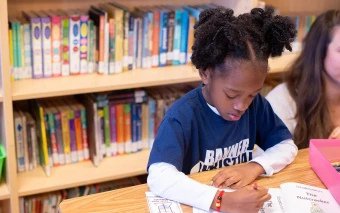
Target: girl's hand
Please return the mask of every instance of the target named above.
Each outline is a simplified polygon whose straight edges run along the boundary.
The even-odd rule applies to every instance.
[[[254,162],[251,162],[246,164],[237,166],[233,166],[227,167],[215,175],[212,180],[213,181],[212,185],[216,187],[223,188],[228,187],[236,189],[236,188],[240,188],[249,184],[255,180],[258,176],[265,173],[265,172],[262,166]]]
[[[332,132],[329,137],[329,139],[340,139],[340,126],[339,126],[335,128]]]
[[[251,213],[258,213],[259,211],[262,207],[264,203],[265,202],[271,199],[271,195],[269,194],[268,193],[268,189],[267,189],[263,187],[258,187],[256,191],[252,186],[247,186],[245,187],[240,189],[234,192],[224,193],[221,203],[221,211],[225,212],[234,213],[240,213],[244,212]]]

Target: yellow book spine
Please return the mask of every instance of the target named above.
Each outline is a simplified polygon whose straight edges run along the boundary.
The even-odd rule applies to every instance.
[[[116,46],[115,50],[116,62],[116,72],[122,72],[123,68],[123,29],[123,11],[121,10],[115,10],[116,29],[115,33],[116,33],[115,47]]]
[[[11,28],[9,31],[9,49],[10,63],[11,77],[11,81],[14,81],[15,79],[13,71],[14,62],[13,51],[13,36]]]
[[[49,161],[48,150],[48,146],[47,142],[46,133],[44,117],[44,112],[42,107],[39,107],[39,111],[41,130],[42,146],[43,155],[45,166],[49,166]]]

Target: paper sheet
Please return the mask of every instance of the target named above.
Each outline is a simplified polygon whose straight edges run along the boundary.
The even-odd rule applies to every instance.
[[[155,195],[151,192],[146,192],[146,196],[147,198],[148,204],[150,211],[150,213],[182,213],[182,210],[179,203],[174,201],[159,197]]]

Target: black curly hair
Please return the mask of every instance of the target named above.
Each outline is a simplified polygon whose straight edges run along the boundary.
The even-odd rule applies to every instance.
[[[290,43],[295,38],[296,34],[295,26],[289,17],[285,17],[277,15],[273,16],[274,9],[270,7],[265,10],[258,8],[252,9],[250,13],[246,13],[235,17],[233,10],[222,7],[218,7],[205,10],[200,14],[198,22],[194,26],[195,31],[194,35],[195,41],[192,49],[193,51],[191,59],[196,68],[204,70],[224,64],[226,57],[238,61],[245,60],[251,62],[261,62],[267,64],[269,57],[281,56],[284,49],[292,50]]]

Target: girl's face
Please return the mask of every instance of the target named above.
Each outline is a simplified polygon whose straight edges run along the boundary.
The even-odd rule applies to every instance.
[[[267,66],[254,66],[249,63],[239,63],[237,68],[229,71],[226,75],[222,75],[215,71],[213,75],[211,71],[200,71],[200,73],[202,80],[205,85],[202,92],[206,102],[215,107],[223,119],[230,121],[236,121],[240,119],[251,103],[255,96],[259,93],[263,86],[266,75]]]
[[[332,39],[332,40],[327,49],[327,51],[326,56],[324,61],[325,71],[327,75],[332,81],[338,83],[336,84],[340,84],[340,27],[336,27],[333,32]]]

